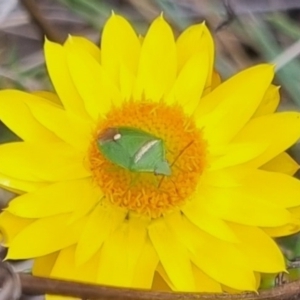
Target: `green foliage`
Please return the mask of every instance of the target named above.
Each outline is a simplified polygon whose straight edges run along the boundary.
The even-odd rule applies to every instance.
[[[277,238],[276,241],[283,253],[286,259],[287,273],[273,274],[262,274],[261,278],[261,282],[260,289],[267,289],[290,282],[295,281],[300,279],[300,232],[292,235],[284,237]]]
[[[283,285],[283,284],[299,280],[300,278],[300,266],[299,261],[297,262],[289,262],[287,263],[288,267],[289,265],[291,266],[287,268],[287,272],[283,272],[278,274],[261,274],[261,281],[259,289],[262,290],[273,288],[277,286]]]
[[[293,261],[299,259],[300,259],[300,233],[297,233],[289,236],[278,238],[276,240],[278,244],[285,256],[288,260]]]

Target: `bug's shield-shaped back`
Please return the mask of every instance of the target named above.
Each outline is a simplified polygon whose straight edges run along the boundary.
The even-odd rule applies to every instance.
[[[138,151],[133,158],[132,170],[134,171],[138,170],[146,172],[152,171],[156,174],[167,175],[167,176],[171,175],[171,169],[168,162],[165,160],[164,149],[164,145],[162,140],[158,139],[153,139],[145,144]]]
[[[151,172],[158,175],[164,175],[168,176],[171,175],[171,168],[165,157],[165,146],[163,140],[160,139],[146,132],[134,128],[124,127],[119,127],[115,128],[108,128],[101,133],[98,140],[98,147],[100,151],[106,159],[119,166],[134,172]]]

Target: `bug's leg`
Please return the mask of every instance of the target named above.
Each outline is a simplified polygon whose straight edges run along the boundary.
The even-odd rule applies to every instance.
[[[173,168],[175,168],[181,172],[186,172],[186,170],[182,168],[177,165],[174,165]]]
[[[187,144],[178,154],[174,159],[171,165],[169,166],[172,167],[173,167],[176,162],[180,157],[186,150],[188,148],[192,145],[194,141],[193,140]],[[158,188],[160,188],[164,179],[166,176],[163,175],[163,176],[160,181],[158,185]]]
[[[171,165],[172,168],[176,162],[180,157],[186,150],[188,148],[195,142],[193,140],[187,144],[179,153],[175,158]]]
[[[166,176],[162,176],[162,177],[158,184],[158,190],[160,188],[162,184],[164,179]]]

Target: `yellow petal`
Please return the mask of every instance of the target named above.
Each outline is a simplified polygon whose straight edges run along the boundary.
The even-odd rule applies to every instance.
[[[250,143],[233,143],[229,144],[224,147],[211,147],[209,151],[212,156],[214,155],[217,156],[210,159],[210,163],[209,170],[215,170],[230,167],[247,162],[263,153],[266,149],[268,145],[262,142],[260,143],[254,143],[248,142]]]
[[[238,237],[241,243],[235,244],[237,248],[248,257],[248,262],[254,270],[261,272],[268,273],[274,273],[283,272],[285,269],[285,261],[282,253],[277,245],[274,240],[269,237],[262,229],[255,227],[242,225],[240,224],[232,223],[229,225]]]
[[[87,39],[83,37],[79,36],[72,36],[70,35],[66,41],[64,45],[64,46],[67,50],[72,49],[80,49],[85,52],[89,53],[90,55],[94,57],[94,59],[100,62],[101,58],[101,55],[100,48],[95,45],[94,43]]]
[[[207,49],[207,47],[203,47],[202,38],[204,30],[205,25],[206,24],[203,23],[199,24],[193,25],[184,30],[177,39],[176,42],[177,53],[178,61],[178,70],[181,70],[188,60],[196,53],[203,50],[203,49]]]
[[[286,208],[292,207],[300,205],[300,180],[297,179],[285,174],[281,173],[270,172],[262,170],[254,170],[246,176],[240,181],[242,185],[241,190],[242,188],[241,194],[243,192],[251,197],[256,198],[260,197],[265,200],[280,206]]]
[[[179,73],[177,78],[171,91],[166,97],[166,102],[171,104],[173,103],[177,103],[182,106],[187,114],[192,114],[197,106],[201,97],[206,81],[208,75],[208,71],[209,66],[208,61],[208,53],[204,50],[193,55],[187,62]]]
[[[212,80],[214,61],[214,44],[213,39],[208,29],[204,23],[190,26],[179,36],[176,42],[177,51],[178,59],[178,70],[181,70],[187,62],[194,54],[198,52],[207,51],[208,55],[206,58],[208,65],[208,70],[205,87],[205,92],[209,92],[212,88]]]
[[[45,102],[40,102],[41,98],[26,97],[26,94],[17,94],[20,100],[24,101],[25,104],[29,107],[31,112],[39,122],[51,131],[56,135],[62,140],[73,146],[77,149],[81,151],[86,151],[87,147],[89,146],[91,137],[91,133],[93,126],[89,121],[79,118],[75,115],[73,113],[69,113],[63,110],[58,107]]]
[[[75,259],[77,265],[80,265],[86,263],[101,247],[103,243],[120,225],[123,221],[125,217],[125,212],[122,210],[115,209],[111,207],[105,208],[102,206],[100,202],[93,210],[89,216],[87,221],[84,227],[76,248]]]
[[[128,252],[128,270],[129,274],[133,274],[132,279],[134,279],[134,275],[136,270],[138,260],[144,248],[148,238],[147,228],[149,221],[149,219],[134,215],[130,215],[128,222],[128,232],[126,244],[126,248]],[[140,271],[143,272],[143,270]]]
[[[57,94],[48,91],[38,90],[39,91],[35,91],[31,92],[32,94],[37,96],[41,98],[45,98],[45,99],[49,100],[55,104],[62,106],[62,104]]]
[[[221,285],[223,292],[231,294],[240,294],[244,291],[241,290],[238,290],[227,286],[222,284],[223,285]],[[261,276],[261,274],[257,272],[254,272],[254,274],[256,281],[256,290],[258,290],[260,286]]]
[[[205,88],[206,91],[214,89],[214,85],[218,83],[218,79],[214,78],[214,83],[213,80],[214,65],[215,55],[215,50],[214,41],[209,29],[208,29],[206,25],[204,27],[202,38],[202,46],[201,44],[202,49],[208,49],[209,57],[209,65],[207,78]]]
[[[0,229],[2,236],[3,234],[4,239],[5,240],[1,241],[5,246],[9,246],[11,242],[15,237],[21,230],[29,225],[36,220],[32,219],[29,219],[21,218],[11,214],[11,213],[5,211],[0,214]]]
[[[158,291],[164,291],[171,292],[172,290],[163,278],[158,271],[156,271],[154,276],[152,285],[151,290]]]
[[[177,290],[184,291],[195,291],[195,287],[191,264],[189,256],[187,250],[174,235],[166,225],[163,220],[155,220],[149,227],[149,236],[159,257],[161,262],[171,281]]]
[[[270,85],[265,94],[262,101],[253,116],[254,117],[258,117],[260,116],[269,114],[274,113],[278,106],[280,101],[279,87],[274,85]]]
[[[118,105],[121,103],[122,99],[120,92],[114,83],[110,79],[105,69],[90,55],[77,49],[73,49],[67,53],[67,58],[68,66],[70,70],[72,79],[74,82],[84,102],[85,107],[90,116],[96,121],[98,121],[100,117],[104,117],[111,108],[113,104]]]
[[[213,279],[218,282],[240,290],[252,291],[256,289],[256,283],[253,271],[251,265],[247,264],[247,259],[234,245],[220,240],[202,231],[184,218],[182,224],[178,224],[178,226],[182,225],[184,229],[183,239],[190,251],[191,259],[195,265]]]
[[[33,267],[32,269],[32,273],[34,276],[47,277],[51,274],[52,269],[58,256],[59,252],[54,252],[47,255],[34,259]]]
[[[92,185],[90,178],[84,179],[65,181],[54,183],[31,193],[24,194],[12,200],[6,210],[15,215],[26,218],[41,218],[74,211],[80,204],[80,202],[87,202],[91,201],[86,199],[92,198],[95,203],[100,200],[101,195],[97,188]]]
[[[38,121],[58,137],[75,147],[76,149],[85,151],[90,142],[92,126],[88,121],[82,119],[71,113],[68,113],[59,106],[54,103],[39,97],[30,94],[15,90],[8,90],[4,92],[3,97],[10,99],[15,99],[17,105],[29,106],[30,112],[35,118]],[[43,139],[35,140],[35,142],[43,141],[48,142],[48,140]],[[55,141],[60,141],[57,137]],[[54,140],[50,140],[51,143]]]
[[[241,185],[240,181],[248,175],[251,174],[252,169],[247,169],[240,165],[236,166],[235,166],[223,169],[211,171],[209,169],[204,172],[201,179],[203,185],[213,186],[220,187],[236,187]]]
[[[299,219],[300,219],[300,207],[299,205],[294,207],[289,208],[289,211],[295,216]]]
[[[256,288],[259,289],[261,281],[261,273],[255,272],[254,272],[256,280]]]
[[[237,238],[233,231],[229,228],[225,221],[209,213],[205,207],[202,203],[202,199],[196,198],[187,203],[182,207],[182,211],[189,220],[198,227],[204,231],[220,239],[231,242],[238,242]]]
[[[222,82],[220,74],[215,70],[214,70],[212,74],[211,90],[212,90],[219,86]]]
[[[116,230],[111,235],[104,244],[101,253],[97,282],[110,285],[123,286],[131,286],[137,272],[141,274],[146,270],[136,269],[139,266],[138,261],[142,254],[147,241],[147,234],[146,227],[148,222],[138,217],[135,218],[129,217],[128,223],[123,224]]]
[[[208,96],[210,97],[204,97],[199,104],[195,115],[197,118],[201,118],[206,115],[212,112],[217,108],[219,104],[223,102],[227,98],[221,97],[211,97],[211,95]],[[243,76],[247,76],[247,71],[248,72],[254,68],[265,66],[266,65],[258,65],[258,66],[246,69],[246,70],[235,75],[236,76],[242,73],[246,72],[246,74],[242,75]],[[206,88],[204,92],[204,96],[210,94],[210,90],[211,89]],[[221,85],[227,81],[221,83],[221,78],[219,82],[217,79],[217,85],[214,89],[221,86]],[[266,86],[267,91],[269,90],[270,86],[270,84],[267,88]],[[233,78],[230,78],[226,81],[233,80]]]
[[[244,291],[232,288],[227,286],[223,284],[220,286],[222,287],[222,291],[229,294],[239,294],[243,292],[244,292]],[[258,289],[257,287],[256,290]]]
[[[131,99],[135,81],[136,80],[136,76],[124,65],[121,65],[120,68],[120,91],[124,100],[128,100]]]
[[[265,164],[261,166],[261,169],[273,172],[280,172],[291,176],[295,174],[299,169],[299,165],[290,155],[285,152],[283,152],[272,159]]]
[[[254,143],[266,143],[268,146],[266,150],[259,156],[245,165],[248,167],[259,167],[283,152],[297,141],[300,136],[300,113],[292,112],[283,112],[259,117],[252,119],[235,138],[233,142],[241,143],[250,141]]]
[[[44,47],[45,58],[48,72],[55,89],[66,110],[78,115],[84,118],[89,118],[85,110],[83,102],[70,76],[70,72],[67,66],[66,59],[66,55],[64,47],[58,44],[51,42],[46,39]]]
[[[218,187],[202,187],[199,191],[197,195],[209,211],[209,212],[215,216],[225,220],[247,225],[256,226],[269,226],[267,227],[280,226],[292,222],[292,215],[287,210],[263,197],[259,193],[255,194],[250,194],[246,193],[243,187],[222,188]]]
[[[172,291],[178,291],[178,289],[174,286],[169,277],[167,273],[161,263],[159,263],[157,267],[156,272],[160,275],[163,280],[171,290]]]
[[[152,285],[153,279],[159,260],[159,258],[151,242],[147,239],[143,248],[140,256],[138,260],[137,259],[136,271],[134,275],[132,283],[132,287],[139,288],[150,289]]]
[[[269,236],[274,237],[278,237],[287,236],[296,233],[300,231],[300,225],[298,224],[288,224],[286,225],[285,225],[277,227],[264,227],[262,228]]]
[[[211,144],[220,144],[229,142],[245,125],[253,115],[261,101],[265,92],[273,79],[274,73],[273,66],[269,65],[260,65],[244,70],[226,81],[215,89],[205,97],[201,101],[195,113],[195,117],[196,123],[199,128],[203,128],[204,136],[209,142]],[[223,99],[212,112],[205,115],[202,114],[207,110],[206,105],[210,106],[209,102],[216,102],[216,99]]]
[[[158,101],[169,88],[170,88],[174,81],[176,76],[177,66],[176,51],[174,38],[172,30],[163,18],[163,15],[153,21],[144,39],[141,51],[138,73],[136,90],[134,92],[134,99],[140,99],[144,95],[148,99],[155,101]]]
[[[97,283],[121,287],[126,287],[131,286],[134,276],[134,270],[128,268],[128,263],[131,253],[129,253],[128,242],[128,224],[123,223],[105,242],[102,248],[100,256],[99,267],[97,278]]]
[[[141,46],[137,35],[132,27],[128,21],[124,18],[118,15],[112,14],[104,26],[102,35],[101,44],[102,53],[101,54],[101,62],[103,66],[110,75],[113,80],[115,84],[119,86],[120,66],[123,65],[133,74],[136,75],[138,66],[140,51]]]
[[[47,185],[47,183],[45,182],[36,182],[20,180],[6,175],[0,174],[0,186],[1,186],[6,189],[14,192],[18,194],[25,192],[31,192],[37,190],[37,189]]]
[[[71,225],[66,224],[70,214],[60,214],[60,215],[39,219],[27,226],[17,234],[11,242],[7,256],[8,259],[28,259],[46,255],[74,244],[78,241],[78,237],[85,220],[83,219]]]
[[[46,294],[45,296],[45,300],[79,300],[79,298],[70,297],[62,296],[54,295]]]
[[[90,171],[84,166],[83,162],[84,158],[82,154],[76,153],[75,149],[63,143],[39,144],[33,144],[25,142],[17,142],[5,144],[0,146],[0,172],[5,175],[21,180],[37,182],[67,180],[90,177]]]
[[[35,119],[27,105],[18,98],[19,93],[11,90],[4,90],[0,92],[0,117],[1,121],[23,140],[28,141],[33,141],[40,142],[44,141],[49,142],[54,141],[59,141],[59,139],[54,133],[50,131],[41,124]],[[27,97],[31,97],[31,95],[26,93]]]
[[[99,262],[99,254],[92,257],[89,261],[82,265],[77,266],[75,262],[75,251],[76,246],[72,245],[59,251],[59,253],[50,275],[50,277],[55,278],[74,281],[90,283],[96,283],[96,275]]]
[[[98,190],[98,187],[94,185],[94,181],[89,178],[89,183],[85,192],[86,196],[84,201],[79,201],[77,204],[75,209],[71,215],[69,219],[69,224],[71,224],[76,221],[89,214],[95,206],[103,196],[103,194],[99,188]],[[92,184],[92,186],[89,185]]]
[[[197,292],[202,292],[217,293],[221,293],[222,291],[221,284],[216,281],[203,272],[203,271],[196,266],[197,265],[192,264],[192,267],[196,285],[196,288]]]

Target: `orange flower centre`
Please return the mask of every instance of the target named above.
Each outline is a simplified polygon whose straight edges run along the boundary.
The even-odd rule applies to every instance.
[[[181,107],[177,106],[168,106],[164,103],[134,102],[125,102],[121,107],[112,109],[108,114],[106,119],[100,121],[95,132],[93,141],[90,148],[89,158],[90,166],[95,181],[106,197],[112,204],[152,218],[157,218],[169,212],[179,208],[190,198],[195,191],[204,168],[205,164],[206,144],[202,137],[201,131],[197,129],[193,121],[185,115]],[[171,167],[172,172],[170,176],[157,175],[153,172],[134,172],[115,164],[103,156],[98,146],[99,134],[109,128],[117,128],[120,127],[130,127],[144,131],[164,140],[166,159]]]

